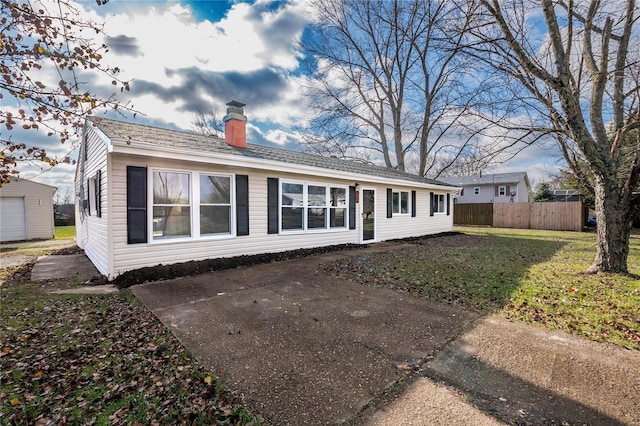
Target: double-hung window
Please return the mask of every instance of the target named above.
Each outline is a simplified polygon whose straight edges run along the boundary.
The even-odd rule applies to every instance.
[[[284,183],[283,182],[281,190],[281,199],[282,213],[281,226],[282,230],[299,230],[304,229],[303,215],[304,211],[304,184]]]
[[[220,176],[200,174],[200,235],[230,234],[231,230],[231,178],[228,176]]]
[[[434,213],[446,213],[446,201],[445,194],[434,194]]]
[[[393,191],[392,196],[392,208],[393,214],[408,214],[410,210],[409,205],[409,191]]]
[[[345,229],[347,225],[346,219],[347,215],[347,188],[344,187],[305,183],[282,182],[280,203],[281,209],[281,231],[287,231],[296,230],[300,231],[311,230]]]
[[[329,209],[330,213],[329,220],[329,228],[342,228],[346,227],[347,205],[346,188],[338,187],[331,187],[329,197]]]
[[[191,236],[191,207],[190,174],[186,173],[162,171],[153,171],[153,238],[158,239],[180,237],[187,237]]]
[[[307,214],[307,229],[327,228],[327,186],[307,185],[307,207],[308,205]]]

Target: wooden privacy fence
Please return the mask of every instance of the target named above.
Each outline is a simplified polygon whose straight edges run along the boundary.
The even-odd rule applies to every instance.
[[[539,203],[512,203],[456,204],[454,208],[454,224],[461,225],[481,225],[506,228],[582,231],[584,223],[584,209],[581,202],[541,202]]]
[[[454,224],[459,225],[474,225],[493,226],[493,203],[480,203],[476,204],[454,204]]]

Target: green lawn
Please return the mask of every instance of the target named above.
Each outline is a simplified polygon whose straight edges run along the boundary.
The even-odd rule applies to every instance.
[[[366,284],[387,287],[434,300],[457,305],[486,314],[491,313],[508,318],[582,335],[594,340],[607,342],[640,350],[640,237],[637,233],[632,237],[628,264],[631,275],[605,274],[589,275],[584,273],[595,257],[595,233],[583,233],[465,227],[456,229],[465,235],[420,240],[418,245],[385,253],[373,254],[341,261],[327,267],[334,274]]]
[[[71,239],[75,237],[76,233],[75,226],[71,225],[73,226],[56,226],[55,229],[55,238],[56,240],[67,239]]]

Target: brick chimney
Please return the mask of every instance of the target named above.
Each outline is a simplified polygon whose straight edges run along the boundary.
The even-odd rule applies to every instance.
[[[225,126],[225,142],[229,145],[241,148],[246,148],[246,124],[247,118],[244,114],[243,108],[246,104],[233,100],[225,105],[228,105],[227,114],[223,119]]]

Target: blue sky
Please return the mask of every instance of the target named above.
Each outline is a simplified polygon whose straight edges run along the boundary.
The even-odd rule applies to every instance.
[[[95,0],[85,0],[78,3],[81,15],[103,23],[106,39],[96,39],[96,43],[106,43],[111,51],[104,56],[103,62],[121,68],[120,78],[132,81],[130,92],[119,98],[123,102],[130,101],[139,113],[136,122],[181,129],[191,129],[195,112],[212,108],[224,116],[226,102],[233,99],[246,103],[245,112],[248,117],[248,138],[251,143],[276,145],[291,149],[296,149],[299,136],[295,129],[304,127],[309,116],[302,88],[308,78],[300,67],[306,55],[297,44],[310,28],[311,16],[306,0],[273,2],[259,0],[250,2],[230,1],[139,1],[113,0],[102,6],[97,6]],[[496,168],[496,172],[526,170],[534,181],[540,181],[557,168],[557,160],[545,149],[535,148],[523,152],[507,164]],[[58,165],[50,171],[23,164],[21,176],[59,187],[61,193],[71,189],[75,165]],[[107,97],[113,90],[109,79],[95,79],[91,82],[93,90]],[[54,155],[65,156],[72,147],[55,143],[47,149]],[[35,136],[34,144],[45,145],[54,143],[43,136]]]

